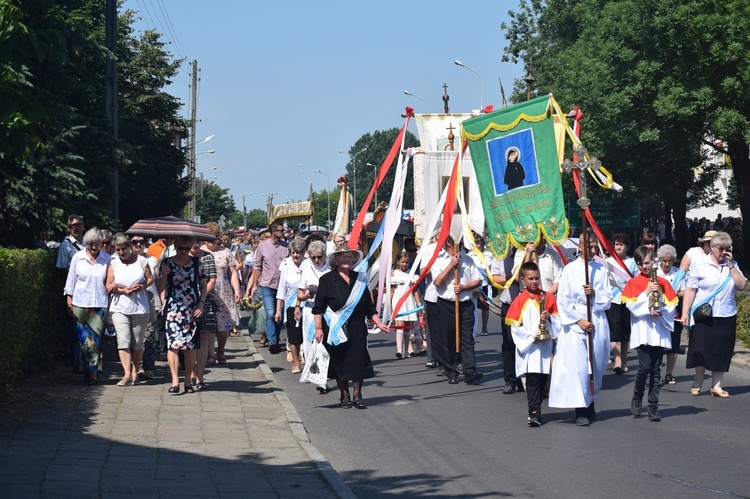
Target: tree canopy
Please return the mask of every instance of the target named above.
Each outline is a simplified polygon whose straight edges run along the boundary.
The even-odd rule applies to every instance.
[[[356,157],[356,171],[357,197],[356,206],[360,207],[364,202],[375,181],[378,168],[365,165],[369,163],[380,166],[386,158],[400,130],[398,127],[383,131],[377,130],[371,133],[366,133],[360,137],[348,151],[351,158],[358,152],[366,147],[367,149]],[[395,169],[392,165],[387,175],[378,190],[378,201],[387,201],[392,191],[395,178]],[[414,204],[413,181],[413,175],[409,173],[406,180],[403,207],[407,209],[412,209]],[[418,146],[419,142],[415,135],[406,130],[405,148]],[[351,160],[346,164],[347,177],[350,181],[349,186],[354,178],[354,165]],[[375,209],[374,198],[370,210]],[[393,163],[398,163],[398,157]]]
[[[505,60],[521,61],[536,79],[538,93],[552,92],[563,106],[580,106],[586,115],[581,138],[592,153],[602,159],[626,190],[619,198],[620,202],[637,199],[646,204],[655,204],[669,217],[674,216],[679,247],[683,250],[688,246],[685,211],[688,204],[711,204],[715,201],[712,185],[717,171],[715,165],[704,169],[696,180],[694,169],[705,159],[703,147],[718,148],[712,138],[720,138],[727,142],[739,193],[749,188],[748,140],[750,136],[750,97],[741,91],[750,78],[750,18],[750,3],[743,1],[673,0],[522,0],[519,10],[510,13],[511,21],[504,27],[509,44],[504,56]],[[742,208],[750,210],[750,200],[740,196]]]
[[[178,67],[156,33],[148,32],[135,36],[131,27],[134,17],[130,11],[119,16],[117,53],[118,67],[119,138],[115,141],[105,114],[104,97],[104,70],[108,52],[105,48],[105,3],[97,0],[73,0],[62,3],[51,0],[40,0],[33,2],[3,2],[0,6],[0,150],[0,188],[4,194],[0,202],[0,244],[33,247],[39,234],[61,233],[67,214],[84,215],[88,227],[95,225],[124,229],[139,218],[179,213],[186,200],[186,180],[179,179],[185,163],[183,152],[172,145],[173,130],[185,127],[178,116],[179,100],[162,91],[175,75]],[[119,174],[119,200],[113,199],[114,170]],[[114,220],[112,216],[114,202],[120,202],[120,220]]]

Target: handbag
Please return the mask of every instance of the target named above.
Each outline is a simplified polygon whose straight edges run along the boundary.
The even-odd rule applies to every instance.
[[[709,302],[703,304],[696,308],[693,315],[695,319],[702,319],[711,318],[713,313],[712,306]]]

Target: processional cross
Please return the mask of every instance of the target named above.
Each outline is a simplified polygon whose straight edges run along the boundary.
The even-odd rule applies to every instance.
[[[455,136],[453,132],[454,128],[451,122],[449,126],[449,127],[445,128],[450,131],[449,132],[448,136],[449,146],[449,151],[454,151],[454,144]]]
[[[561,166],[566,173],[572,173],[575,169],[578,173],[580,189],[577,205],[585,212],[581,214],[582,222],[582,231],[580,240],[585,269],[585,284],[589,287],[588,250],[586,208],[590,205],[587,190],[586,170],[592,170],[596,171],[602,165],[601,161],[594,157],[588,160],[586,158],[587,150],[582,145],[578,145],[574,150],[575,156],[573,161],[566,159]],[[594,368],[592,331],[587,337],[588,341],[588,354],[590,373],[590,392],[593,397],[594,393]],[[586,294],[587,318],[588,322],[591,322],[591,296]]]

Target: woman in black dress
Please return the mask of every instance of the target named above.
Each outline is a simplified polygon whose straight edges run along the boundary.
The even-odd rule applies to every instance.
[[[387,333],[389,328],[380,321],[374,305],[366,286],[344,327],[347,340],[337,345],[324,344],[330,356],[328,377],[336,380],[341,393],[341,408],[351,408],[354,404],[359,410],[367,407],[361,395],[363,379],[374,377],[373,367],[367,348],[367,331],[366,318],[370,317],[375,325]],[[317,341],[327,340],[328,326],[323,316],[328,308],[335,312],[343,308],[357,282],[358,274],[353,268],[362,258],[362,252],[342,246],[328,256],[328,264],[332,271],[321,276],[312,312],[315,320],[315,336]],[[353,384],[353,399],[349,394],[349,380]]]
[[[518,161],[519,155],[519,151],[512,147],[508,152],[506,167],[504,178],[504,182],[507,186],[508,190],[511,190],[523,186],[526,175],[523,165]]]

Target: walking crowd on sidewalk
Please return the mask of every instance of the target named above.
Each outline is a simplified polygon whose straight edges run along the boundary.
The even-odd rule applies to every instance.
[[[274,355],[285,350],[292,374],[305,377],[323,353],[328,366],[327,378],[337,381],[341,408],[366,408],[364,381],[375,376],[367,345],[368,332],[374,328],[394,333],[395,362],[424,355],[426,369],[433,369],[451,385],[480,383],[484,375],[473,355],[477,335],[486,335],[490,312],[501,317],[504,394],[527,393],[527,425],[541,427],[543,400],[552,408],[574,408],[576,426],[588,426],[597,420],[595,405],[608,364],[616,376],[637,368],[631,406],[632,415],[640,417],[645,396],[649,421],[659,421],[659,387],[673,384],[683,327],[690,331],[686,367],[696,370],[690,393],[699,397],[707,370],[711,372],[710,396],[729,399],[730,393],[722,384],[733,354],[737,324],[736,292],[744,290],[747,282],[732,255],[733,239],[727,232],[709,230],[696,239],[697,244],[676,264],[676,249],[647,232],[631,253],[631,238],[623,232],[612,235],[613,245],[603,244],[594,233],[581,236],[576,256],[550,246],[543,239],[513,248],[501,259],[484,250],[484,237],[474,233],[475,250],[449,236],[437,249],[437,234],[423,242],[413,237],[402,237],[390,268],[376,264],[368,271],[359,269],[364,253],[347,244],[348,234],[295,233],[277,221],[256,238],[249,232],[234,241],[214,223],[205,224],[214,238],[203,242],[187,236],[149,241],[148,234],[113,233],[95,228],[84,230],[83,218],[72,214],[68,220],[69,235],[58,248],[58,269],[68,274],[64,291],[70,315],[71,346],[76,368],[90,385],[99,383],[104,335],[115,335],[123,375],[117,386],[129,387],[154,378],[154,362],[165,354],[171,374],[170,394],[190,393],[211,388],[204,368],[230,362],[224,348],[230,334],[239,334],[240,306],[252,308],[260,345]],[[378,293],[378,274],[388,271],[390,288]],[[381,319],[378,309],[392,310],[403,302],[399,316]],[[418,283],[418,270],[437,252],[424,280]],[[629,349],[636,349],[638,366],[627,366]],[[316,386],[321,393],[331,391],[327,382]],[[661,364],[666,353],[665,375]]]

